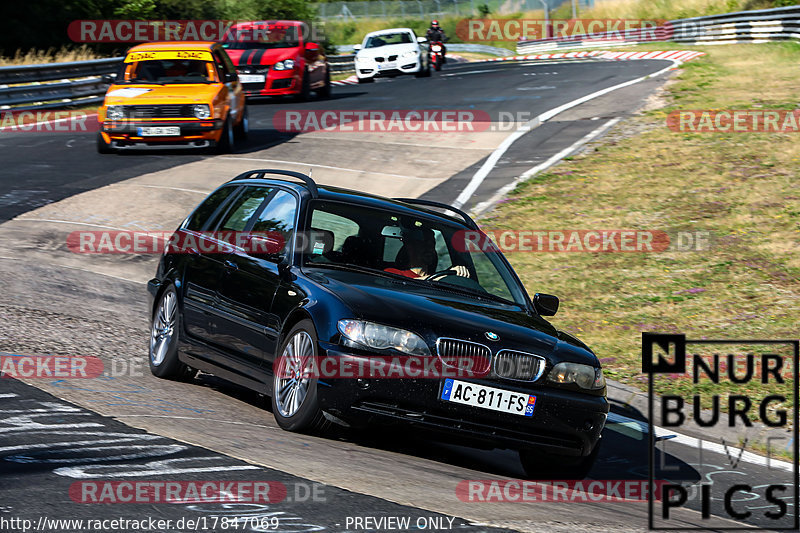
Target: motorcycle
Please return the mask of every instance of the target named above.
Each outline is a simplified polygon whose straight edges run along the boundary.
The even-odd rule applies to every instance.
[[[436,71],[440,71],[443,63],[444,63],[443,48],[443,43],[440,41],[432,41],[430,44],[430,53],[431,61],[433,66]]]

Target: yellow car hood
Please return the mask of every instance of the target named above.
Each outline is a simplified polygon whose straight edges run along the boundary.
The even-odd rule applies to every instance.
[[[105,99],[105,105],[164,104],[189,103],[212,103],[222,87],[218,82],[210,84],[179,84],[169,85],[135,84],[113,85],[108,89]]]

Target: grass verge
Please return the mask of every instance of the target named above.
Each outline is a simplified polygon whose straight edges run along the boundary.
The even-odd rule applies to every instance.
[[[635,229],[710,232],[711,246],[707,251],[649,253],[510,253],[508,257],[530,290],[561,296],[562,310],[553,322],[559,327],[571,331],[588,343],[602,360],[608,377],[643,387],[640,348],[642,331],[683,332],[690,338],[738,338],[797,339],[797,306],[800,296],[800,195],[796,186],[800,173],[800,134],[752,133],[675,133],[666,127],[666,114],[675,109],[796,109],[796,66],[800,60],[800,46],[791,43],[703,47],[707,55],[685,65],[667,90],[668,106],[633,117],[587,151],[518,186],[503,203],[480,222],[485,227],[495,229]],[[661,384],[659,391],[687,395],[694,389],[689,381],[677,378]],[[716,387],[723,397],[732,390]],[[639,49],[670,48],[653,45]],[[625,130],[644,133],[627,136]],[[757,393],[771,392],[770,385]]]

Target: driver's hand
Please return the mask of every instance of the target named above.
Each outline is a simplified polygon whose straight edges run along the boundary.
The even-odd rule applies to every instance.
[[[455,270],[457,276],[468,278],[470,277],[470,275],[469,271],[466,266],[461,265],[457,265],[452,267],[452,270]]]

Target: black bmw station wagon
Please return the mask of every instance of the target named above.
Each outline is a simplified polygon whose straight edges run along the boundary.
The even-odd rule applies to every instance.
[[[273,416],[282,428],[292,431],[321,431],[331,424],[358,425],[400,424],[457,438],[459,444],[518,450],[523,467],[531,477],[585,477],[595,460],[609,407],[604,378],[596,355],[578,339],[553,327],[544,317],[556,314],[558,298],[540,293],[530,298],[508,261],[495,246],[465,247],[465,236],[483,235],[471,217],[448,205],[416,199],[390,199],[318,184],[304,174],[280,170],[253,170],[240,175],[212,192],[181,224],[160,261],[155,278],[148,283],[152,324],[148,362],[155,376],[181,379],[200,370],[271,396]],[[374,362],[415,361],[394,373]]]

